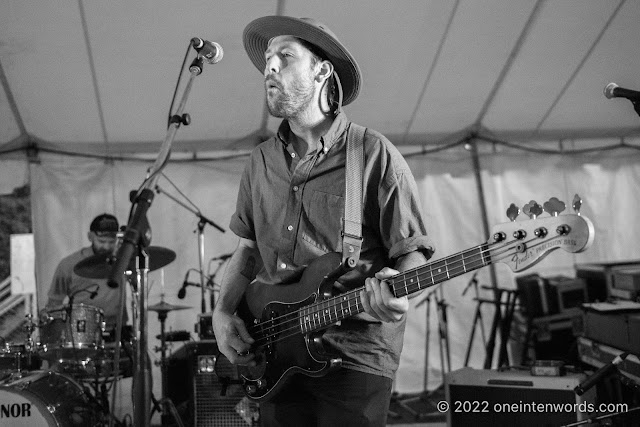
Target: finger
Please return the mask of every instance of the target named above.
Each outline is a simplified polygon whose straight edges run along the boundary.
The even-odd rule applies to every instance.
[[[370,286],[372,293],[372,306],[375,311],[379,316],[380,320],[387,321],[393,320],[393,315],[389,312],[384,300],[382,296],[381,286],[387,286],[374,278],[369,279]]]
[[[372,281],[376,279],[369,278],[365,280],[365,290],[362,295],[363,305],[366,304],[369,310],[368,313],[375,318],[382,321],[385,321],[385,316],[383,312],[381,312],[375,300],[374,292],[372,288]]]
[[[360,291],[360,296],[361,302],[364,308],[364,312],[371,313],[373,310],[369,302],[368,296],[367,285],[365,280],[365,286],[361,292]]]
[[[247,366],[254,366],[256,365],[255,358],[255,354],[251,353],[248,350],[246,353],[244,352],[241,354],[237,354],[235,357],[235,362],[231,362],[238,365]]]
[[[249,344],[253,344],[255,340],[252,338],[247,329],[243,321],[239,320],[236,325],[237,334],[240,339],[244,342]]]
[[[385,267],[379,271],[375,274],[375,277],[380,280],[382,280],[399,274],[400,273],[396,270],[389,267]]]

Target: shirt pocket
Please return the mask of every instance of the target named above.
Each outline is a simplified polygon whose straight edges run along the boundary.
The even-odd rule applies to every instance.
[[[344,197],[322,191],[314,190],[309,198],[304,205],[302,220],[301,236],[303,241],[320,251],[317,255],[341,250],[341,242],[342,220],[344,213]]]

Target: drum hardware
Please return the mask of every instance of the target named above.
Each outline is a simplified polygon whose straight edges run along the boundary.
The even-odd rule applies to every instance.
[[[161,295],[161,302],[152,306],[148,307],[148,310],[157,312],[161,327],[159,336],[161,343],[159,347],[156,347],[156,351],[160,351],[161,357],[159,364],[161,371],[161,377],[162,395],[159,401],[151,395],[154,407],[151,413],[153,415],[154,411],[161,412],[161,425],[166,426],[170,425],[170,415],[174,419],[178,426],[183,427],[184,425],[176,408],[172,400],[168,397],[167,366],[167,359],[166,355],[167,343],[165,329],[165,323],[168,312],[178,310],[183,310],[191,307],[174,305],[164,302],[164,295]]]
[[[26,314],[27,323],[24,327],[26,335],[24,344],[17,344],[6,341],[3,337],[4,348],[0,350],[0,378],[5,378],[14,373],[20,373],[24,371],[38,370],[42,364],[42,360],[35,351],[35,346],[33,342],[32,335],[36,327],[34,323],[32,314]]]

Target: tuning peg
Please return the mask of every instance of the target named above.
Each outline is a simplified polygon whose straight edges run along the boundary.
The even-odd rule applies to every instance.
[[[572,206],[575,212],[579,215],[580,215],[580,209],[582,204],[582,200],[578,194],[575,194],[572,204]]]
[[[514,222],[518,215],[520,214],[520,210],[516,205],[512,203],[509,207],[506,212],[507,217],[511,220],[510,221]]]
[[[564,211],[566,206],[564,202],[561,201],[555,197],[553,197],[548,201],[544,203],[544,211],[555,217],[557,217],[560,212]]]
[[[523,212],[532,219],[534,219],[538,216],[543,212],[542,208],[536,201],[532,200],[530,202],[526,204],[523,208]]]

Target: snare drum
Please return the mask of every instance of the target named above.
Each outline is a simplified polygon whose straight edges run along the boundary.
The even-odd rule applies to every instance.
[[[97,426],[98,409],[91,407],[88,397],[83,392],[81,386],[68,376],[54,372],[44,371],[34,371],[27,374],[11,376],[0,383],[0,427],[43,426],[47,427],[88,426]]]
[[[45,324],[41,325],[39,353],[43,359],[64,362],[70,362],[88,359],[96,355],[102,347],[102,334],[104,330],[103,311],[93,306],[80,303],[64,308],[48,312],[48,318]]]

